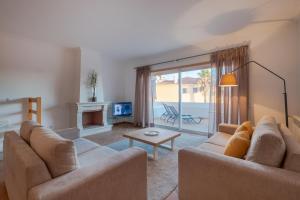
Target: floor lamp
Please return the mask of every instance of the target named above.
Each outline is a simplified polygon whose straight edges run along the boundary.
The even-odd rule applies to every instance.
[[[238,84],[235,73],[232,73],[238,70],[251,63],[253,63],[267,71],[274,75],[283,81],[284,93],[283,91],[284,99],[285,117],[285,123],[288,128],[288,111],[287,100],[286,83],[285,79],[280,76],[269,69],[261,64],[255,61],[249,61],[235,69],[230,72],[223,75],[221,77],[219,85],[221,87],[231,87],[238,86]]]

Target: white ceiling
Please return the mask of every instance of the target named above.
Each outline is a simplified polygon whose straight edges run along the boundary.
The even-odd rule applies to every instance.
[[[56,43],[68,47],[88,47],[118,59],[127,59],[149,55],[187,46],[191,44],[211,39],[215,36],[227,34],[237,31],[251,24],[279,20],[295,19],[300,13],[300,0],[0,0],[0,32],[11,33],[38,40]]]

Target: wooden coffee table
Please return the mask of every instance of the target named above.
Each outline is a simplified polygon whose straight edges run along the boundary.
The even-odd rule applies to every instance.
[[[174,142],[175,138],[181,135],[180,133],[175,131],[157,128],[146,128],[142,129],[123,134],[123,136],[129,139],[129,146],[132,147],[133,145],[133,140],[139,141],[153,146],[153,159],[156,160],[158,159],[158,153],[157,148],[160,147],[166,148],[173,151],[174,149]],[[160,133],[156,136],[148,136],[143,133],[148,132],[150,131],[157,131]],[[165,145],[162,144],[169,141],[171,141],[171,146]]]

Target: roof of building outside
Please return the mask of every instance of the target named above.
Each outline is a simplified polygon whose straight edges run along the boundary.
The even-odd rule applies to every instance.
[[[183,78],[182,79],[182,84],[197,84],[199,82],[200,78],[189,77],[185,77]],[[175,80],[162,80],[162,81],[158,83],[160,84],[174,84],[175,82]]]

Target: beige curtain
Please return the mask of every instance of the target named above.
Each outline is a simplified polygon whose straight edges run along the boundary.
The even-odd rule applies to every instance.
[[[211,55],[211,64],[213,68],[215,68],[216,75],[216,79],[217,87],[216,85],[215,104],[215,121],[217,126],[220,123],[228,123],[239,124],[247,120],[248,120],[248,107],[249,79],[248,66],[245,66],[236,71],[236,75],[238,83],[238,87],[227,87],[223,88],[218,86],[221,75],[230,72],[235,69],[241,66],[249,60],[248,51],[248,46],[241,46],[243,47],[234,48],[220,51],[216,52]]]
[[[134,121],[136,126],[144,127],[153,126],[152,102],[151,79],[151,73],[150,68],[149,66],[146,66],[142,67],[138,67],[136,70],[136,81],[135,94]]]

